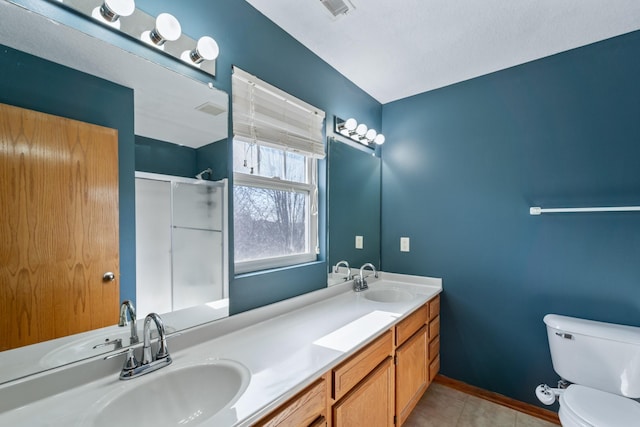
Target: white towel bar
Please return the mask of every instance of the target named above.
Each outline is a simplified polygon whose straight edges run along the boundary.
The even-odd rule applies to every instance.
[[[530,215],[539,215],[543,213],[561,213],[584,212],[621,212],[636,211],[640,211],[640,206],[622,206],[618,207],[597,207],[575,208],[552,208],[530,207]]]

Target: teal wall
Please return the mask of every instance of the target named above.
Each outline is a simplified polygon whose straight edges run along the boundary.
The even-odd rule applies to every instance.
[[[197,157],[196,149],[188,147],[135,135],[135,170],[138,171],[193,178],[198,174],[196,161]]]
[[[135,170],[137,171],[193,178],[199,173],[208,168],[213,169],[211,176],[205,174],[204,179],[217,181],[228,177],[227,164],[227,143],[226,139],[221,142],[208,144],[197,149],[176,144],[136,135],[135,140]]]
[[[120,290],[121,298],[135,300],[135,222],[126,219],[133,218],[135,213],[134,182],[133,91],[129,89],[112,83],[4,46],[0,45],[0,102],[7,104],[107,127],[118,129],[118,159],[120,174],[119,182],[120,238]]]
[[[443,277],[441,349],[443,374],[523,401],[539,404],[533,392],[537,384],[558,380],[551,366],[543,315],[553,313],[640,326],[640,215],[636,213],[610,213],[529,215],[529,207],[637,205],[640,199],[640,31],[391,103],[383,106],[383,130],[388,139],[383,147],[382,242],[382,264],[385,271]],[[411,253],[399,253],[399,236],[411,236]]]

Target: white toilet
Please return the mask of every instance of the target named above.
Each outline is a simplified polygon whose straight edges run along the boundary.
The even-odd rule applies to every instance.
[[[559,388],[552,388],[543,384],[536,388],[537,397],[545,404],[550,405],[558,398],[560,403],[559,416],[562,427],[629,427],[640,426],[640,403],[633,399],[640,398],[640,328],[593,321],[552,314],[544,316],[554,370],[563,379],[559,383]]]

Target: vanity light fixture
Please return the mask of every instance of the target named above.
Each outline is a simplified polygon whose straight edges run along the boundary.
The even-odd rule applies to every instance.
[[[364,145],[372,147],[372,144],[381,145],[385,142],[385,138],[383,134],[379,133],[373,129],[368,129],[366,125],[362,123],[358,124],[354,118],[350,118],[345,121],[341,118],[335,117],[335,132],[340,134]]]
[[[93,18],[98,20],[117,29],[120,29],[120,16],[126,17],[131,15],[135,10],[135,4],[134,0],[104,0],[101,5],[93,9],[91,15]]]
[[[195,39],[182,33],[181,24],[175,16],[167,12],[156,15],[150,15],[136,7],[136,0],[45,0],[56,4],[63,8],[72,10],[83,15],[99,25],[109,26],[109,30],[117,31],[143,43],[160,52],[155,52],[148,59],[157,62],[152,58],[159,53],[169,56],[179,61],[182,67],[187,64],[212,76],[216,76],[216,60],[220,54],[220,49],[216,41],[208,35]],[[126,50],[129,48],[121,47]]]
[[[175,41],[181,36],[181,27],[179,21],[172,15],[168,13],[161,13],[156,17],[155,27],[151,30],[144,31],[141,35],[141,40],[142,40],[164,51],[164,45],[166,41]]]
[[[206,60],[215,60],[219,54],[219,48],[217,42],[212,38],[208,36],[203,36],[198,40],[195,48],[191,51],[187,50],[181,54],[181,59],[186,62],[199,68],[202,62]]]

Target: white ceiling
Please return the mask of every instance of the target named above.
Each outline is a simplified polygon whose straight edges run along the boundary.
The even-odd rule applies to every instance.
[[[469,79],[625,33],[640,29],[640,0],[350,0],[356,8],[344,16],[335,19],[319,0],[246,0],[253,6],[358,86],[383,104],[399,99]]]

